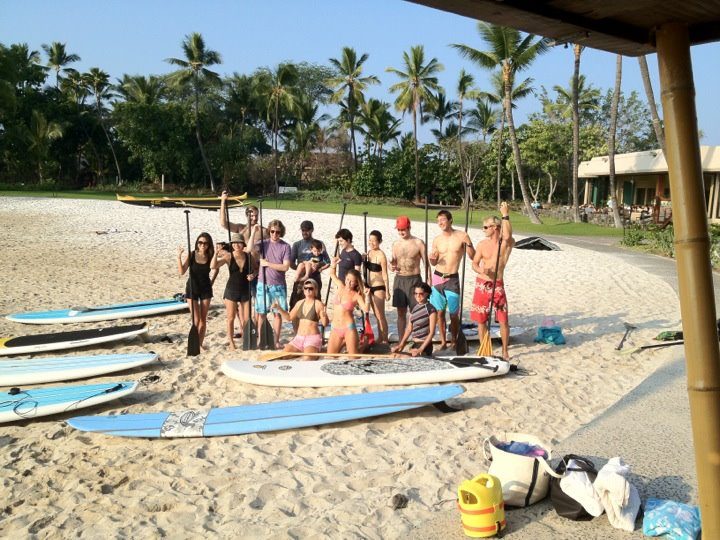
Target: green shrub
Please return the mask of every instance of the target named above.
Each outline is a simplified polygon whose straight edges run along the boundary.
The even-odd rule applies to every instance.
[[[638,246],[644,244],[646,237],[646,231],[640,228],[636,227],[629,227],[624,230],[624,235],[620,243],[625,246],[630,247]]]

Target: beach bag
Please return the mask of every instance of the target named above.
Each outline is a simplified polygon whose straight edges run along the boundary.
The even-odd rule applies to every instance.
[[[588,512],[579,501],[567,494],[561,487],[561,478],[552,477],[550,480],[550,496],[551,502],[556,512],[562,517],[576,521],[587,521],[591,520],[595,517]],[[579,471],[587,473],[590,483],[594,482],[597,475],[597,471],[592,461],[577,455],[569,454],[564,456],[554,471],[560,475],[565,475],[566,470],[570,470]],[[573,459],[573,469],[568,469],[566,465]]]
[[[699,510],[697,506],[666,500],[654,498],[649,498],[646,503],[642,529],[645,536],[663,536],[670,540],[695,540],[701,530],[701,522]]]
[[[562,333],[562,330],[560,326],[554,325],[556,326],[542,326],[538,328],[538,331],[534,341],[540,343],[544,343],[558,345],[562,345],[566,343],[566,341]]]
[[[547,461],[551,458],[550,446],[531,435],[518,433],[506,433],[504,439],[506,443],[494,436],[486,438],[483,445],[483,450],[486,459],[491,462],[488,473],[499,478],[502,485],[503,497],[506,506],[523,507],[533,504],[546,497],[548,493],[550,476],[561,477],[552,468]],[[541,449],[543,455],[522,455],[508,451],[502,448],[508,443],[524,444]]]

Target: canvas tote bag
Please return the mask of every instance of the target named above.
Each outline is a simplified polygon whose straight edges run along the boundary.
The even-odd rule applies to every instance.
[[[546,497],[548,493],[550,476],[558,478],[563,477],[552,469],[547,460],[540,457],[520,455],[505,451],[498,447],[500,443],[513,441],[526,443],[543,448],[546,452],[549,460],[551,456],[550,446],[533,435],[519,433],[506,433],[502,439],[492,436],[485,439],[483,449],[486,459],[491,462],[488,473],[499,478],[502,484],[503,496],[506,506],[523,507],[533,504]]]

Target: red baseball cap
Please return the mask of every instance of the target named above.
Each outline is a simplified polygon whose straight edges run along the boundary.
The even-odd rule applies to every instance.
[[[396,220],[396,229],[409,229],[410,227],[410,221],[408,217],[406,216],[399,216]]]

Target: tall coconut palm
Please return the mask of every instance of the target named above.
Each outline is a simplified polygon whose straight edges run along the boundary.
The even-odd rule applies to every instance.
[[[464,132],[463,125],[463,110],[464,100],[468,98],[473,99],[479,96],[478,92],[472,88],[474,83],[474,77],[462,69],[459,76],[457,87],[458,102],[457,109],[457,116],[458,120],[457,131],[457,138],[458,158],[464,194],[463,192],[465,204],[469,204],[472,199],[472,194],[471,185],[465,173],[465,168],[463,156],[462,137]]]
[[[320,130],[320,122],[326,121],[329,117],[327,114],[318,115],[319,104],[310,95],[303,93],[297,97],[295,104],[295,114],[296,120],[290,131],[287,134],[287,139],[292,150],[299,160],[299,180],[301,180],[308,154],[310,150],[316,141]]]
[[[400,136],[401,132],[400,128],[401,120],[394,117],[389,111],[390,105],[377,99],[372,98],[363,105],[361,113],[362,123],[358,128],[373,147],[372,154],[376,157],[382,158],[382,154],[384,145]]]
[[[61,91],[68,97],[78,106],[82,105],[89,94],[87,82],[84,76],[78,72],[75,71],[68,74],[69,75],[61,80],[60,87]]]
[[[169,81],[179,86],[191,85],[194,98],[194,117],[196,136],[199,148],[210,184],[210,190],[215,191],[214,179],[207,159],[200,132],[199,111],[200,96],[208,84],[220,84],[220,77],[216,72],[212,71],[207,67],[222,63],[221,55],[216,51],[207,49],[203,38],[200,33],[195,32],[185,36],[182,47],[185,58],[169,58],[165,61],[181,68],[169,76]]]
[[[457,103],[451,100],[448,100],[444,89],[439,88],[436,96],[435,97],[435,107],[425,109],[421,118],[421,123],[426,123],[433,120],[438,122],[438,131],[443,132],[444,121],[455,116],[457,109]]]
[[[157,105],[167,97],[167,85],[162,77],[151,75],[147,77],[140,75],[134,76],[130,76],[126,74],[116,87],[120,95],[126,102],[147,105]]]
[[[48,63],[47,67],[54,70],[56,74],[56,88],[59,88],[60,77],[59,76],[60,71],[67,72],[71,71],[71,68],[66,68],[67,65],[81,60],[80,56],[72,53],[68,54],[66,50],[66,43],[53,42],[49,45],[43,43],[42,47],[48,57]]]
[[[37,166],[38,180],[42,183],[44,179],[43,174],[43,164],[47,159],[52,141],[63,137],[63,128],[59,123],[50,121],[39,111],[33,110],[31,115],[30,126],[24,128],[24,132],[25,138],[28,144],[28,150],[33,154],[37,161]]]
[[[664,156],[667,156],[663,129],[660,122],[657,105],[655,99],[651,81],[650,80],[648,67],[646,57],[643,55],[638,57],[638,61],[645,91],[652,118],[653,127],[658,143],[663,151]]]
[[[514,29],[490,24],[478,21],[478,32],[490,50],[483,51],[461,44],[452,45],[462,56],[469,59],[485,69],[494,69],[499,68],[502,74],[504,91],[504,111],[507,121],[519,183],[526,211],[532,223],[541,224],[540,220],[532,207],[527,185],[522,170],[522,162],[516,134],[512,111],[512,91],[515,77],[518,72],[528,68],[537,57],[547,51],[549,41],[544,38],[536,40],[534,35],[530,34],[523,37],[519,31]]]
[[[614,221],[616,229],[623,226],[619,212],[619,208],[616,196],[615,177],[615,144],[619,103],[621,89],[622,69],[622,55],[617,55],[616,60],[616,71],[615,84],[610,113],[610,124],[608,134],[609,183],[610,198]]]
[[[496,131],[500,120],[500,113],[495,109],[487,98],[478,98],[475,103],[475,107],[469,110],[467,114],[468,121],[467,126],[468,131],[481,134],[483,143],[487,142],[487,137]]]
[[[575,43],[573,48],[574,54],[574,67],[572,81],[572,108],[573,130],[573,159],[572,182],[572,196],[573,216],[576,223],[580,222],[578,194],[578,179],[579,157],[579,132],[580,128],[579,105],[579,85],[578,85],[581,55],[584,47]]]
[[[371,84],[380,84],[379,79],[373,75],[362,77],[362,67],[369,56],[366,52],[358,58],[355,50],[350,47],[343,47],[340,59],[329,58],[331,64],[337,71],[337,76],[327,80],[327,84],[335,90],[330,99],[334,103],[344,103],[346,109],[345,116],[349,124],[354,166],[357,170],[357,150],[355,136],[355,119],[359,112],[359,107],[364,101],[364,90]]]
[[[583,121],[592,118],[592,112],[597,110],[600,106],[601,95],[599,89],[588,83],[585,75],[579,75],[578,80],[578,109],[581,125]],[[560,106],[556,108],[558,112],[568,117],[572,117],[572,102],[573,98],[572,81],[571,77],[569,87],[565,88],[559,85],[554,85],[553,89],[558,95],[558,99],[557,104]]]
[[[435,57],[425,63],[424,47],[421,45],[411,47],[410,52],[403,52],[403,58],[404,70],[389,67],[385,70],[400,77],[401,81],[391,86],[390,91],[399,93],[395,103],[396,109],[405,112],[411,112],[413,119],[413,133],[415,157],[415,200],[420,202],[418,148],[417,135],[417,117],[418,113],[422,114],[422,108],[424,104],[431,108],[435,105],[436,99],[432,92],[439,89],[436,74],[444,68]]]
[[[100,125],[105,135],[114,160],[118,177],[117,181],[118,185],[122,184],[122,176],[118,160],[104,120],[104,113],[102,103],[103,101],[112,97],[111,88],[109,81],[109,75],[105,72],[96,67],[90,69],[88,73],[83,74],[83,78],[86,83],[88,89],[93,95],[95,99],[95,106]]]
[[[274,184],[274,192],[276,196],[279,192],[278,169],[278,156],[279,136],[282,125],[282,115],[286,112],[292,112],[296,107],[296,86],[298,78],[298,72],[295,66],[289,63],[279,64],[274,71],[267,69],[261,70],[256,80],[256,92],[265,100],[267,118],[271,130],[273,154]]]

